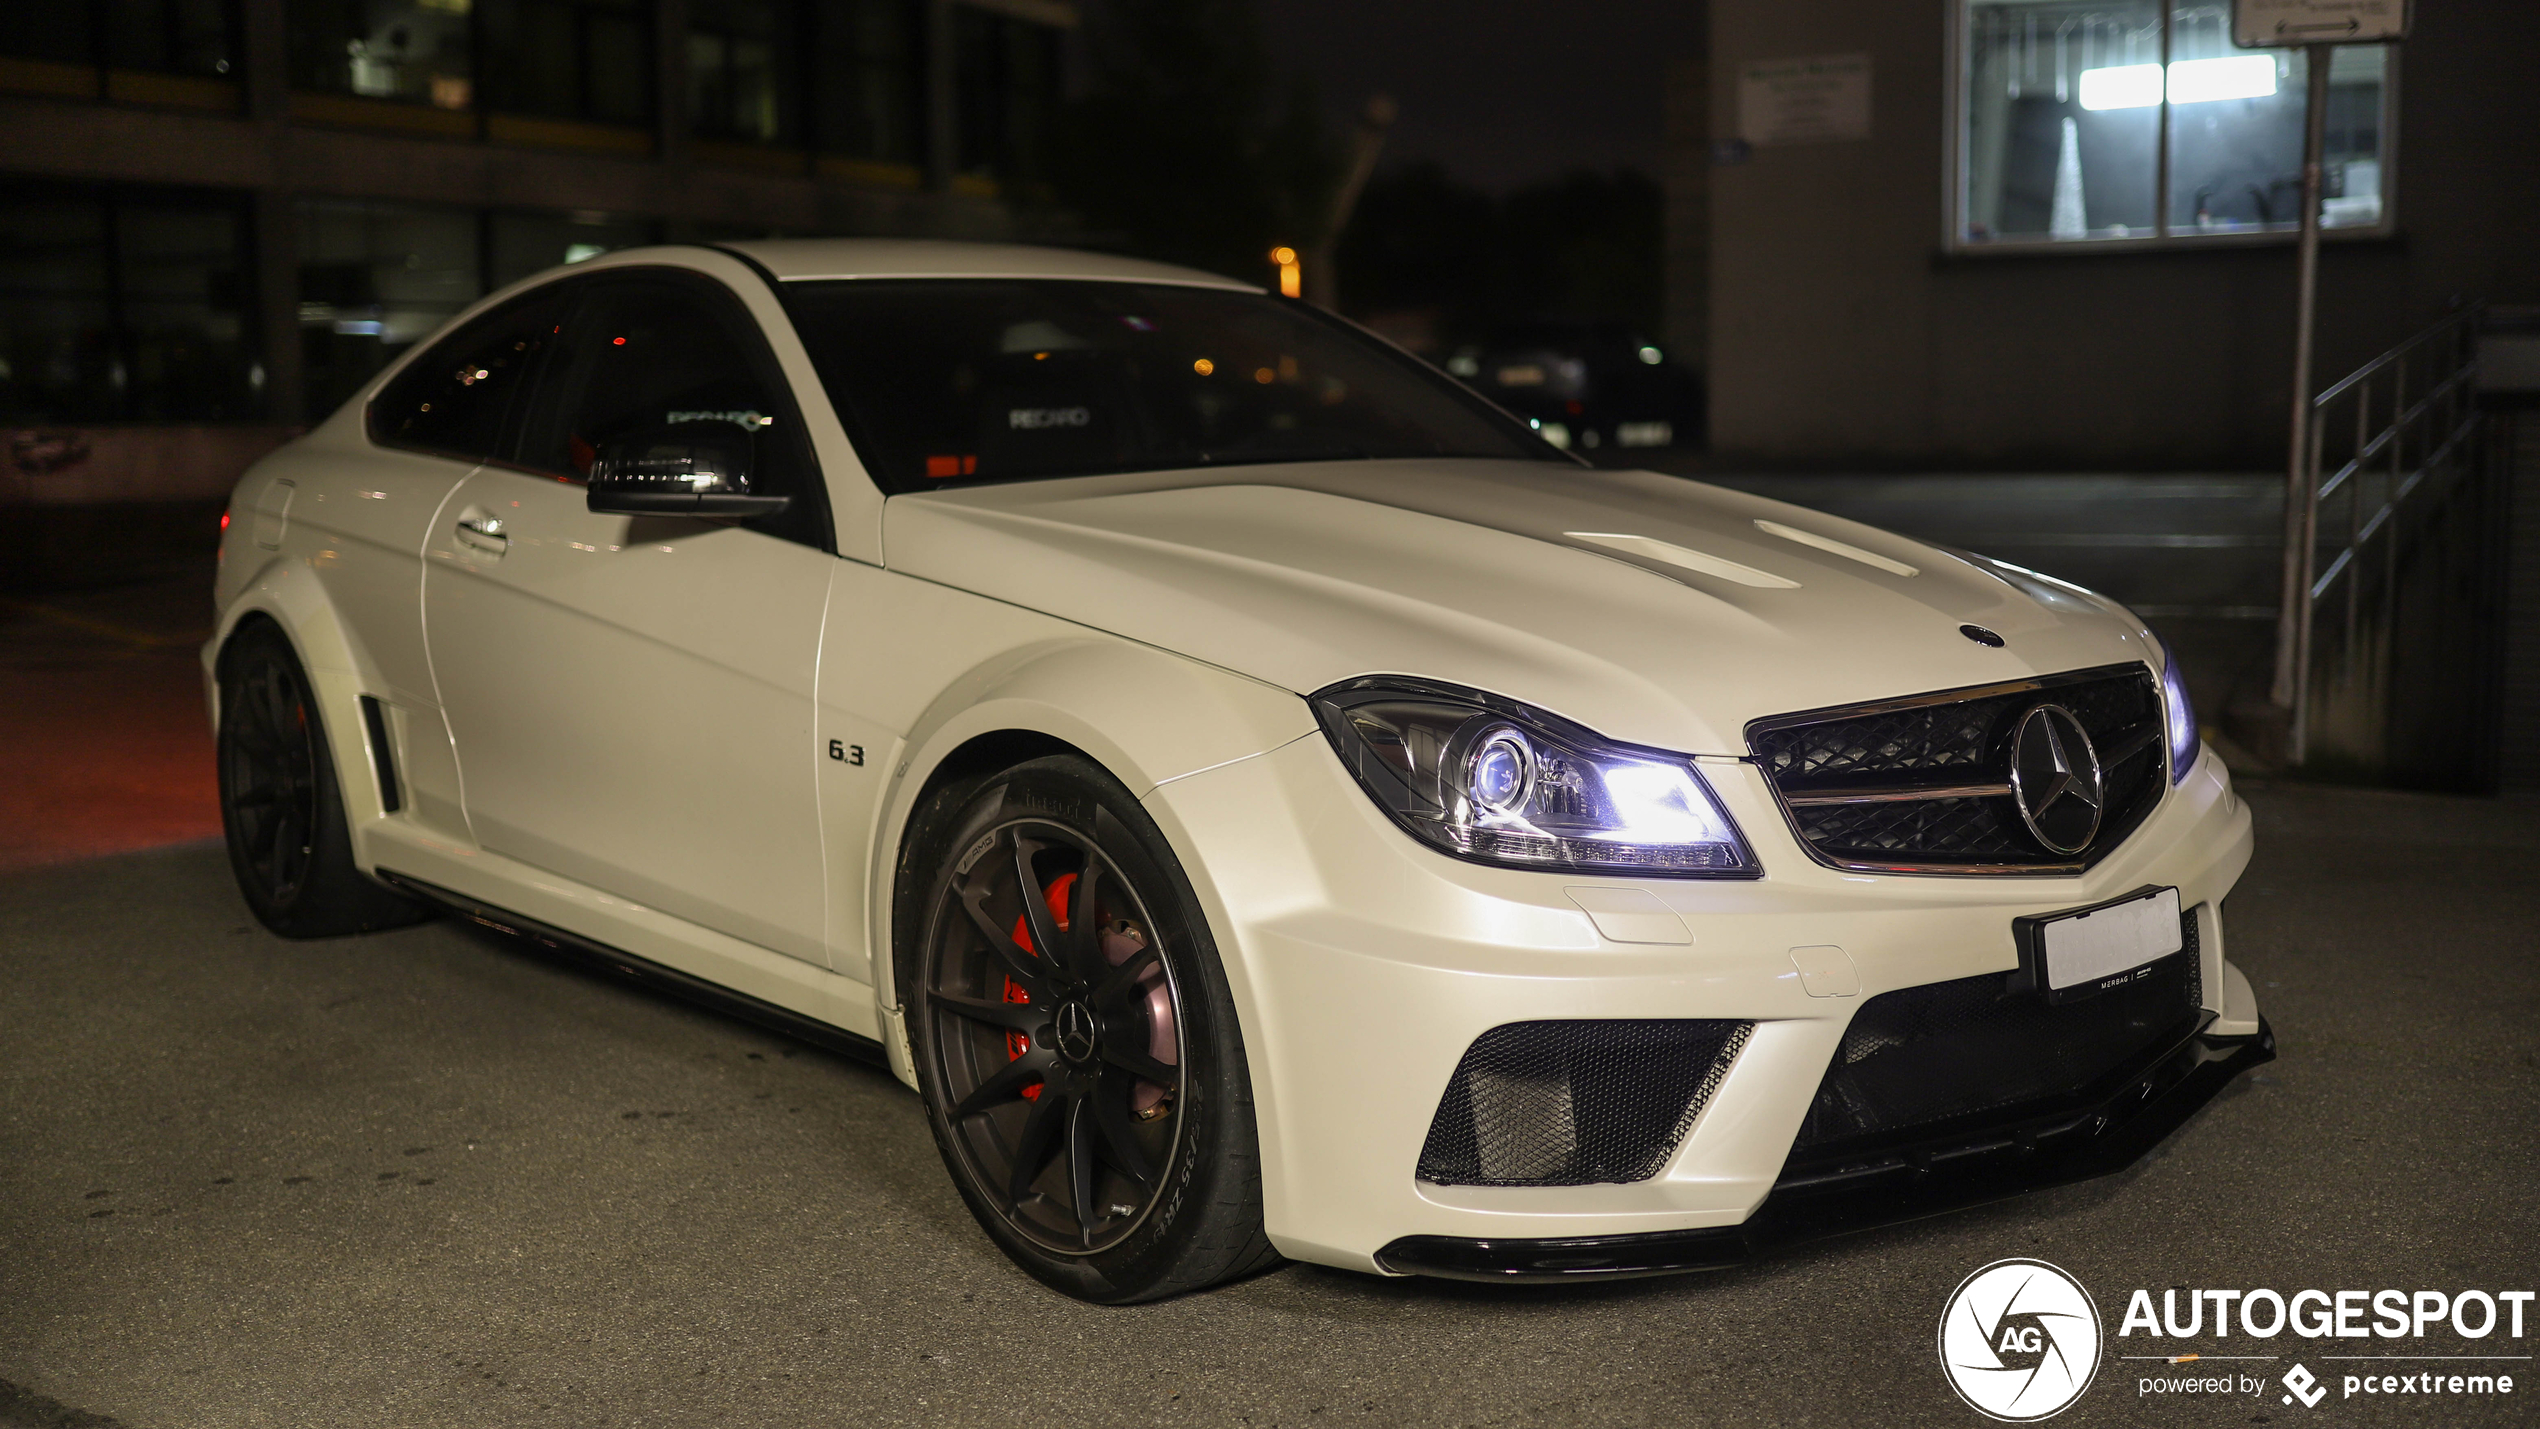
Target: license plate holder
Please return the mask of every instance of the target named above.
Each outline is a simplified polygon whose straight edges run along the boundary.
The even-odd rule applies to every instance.
[[[2149,886],[2088,907],[2013,918],[2013,932],[2021,961],[2013,986],[2037,991],[2049,1005],[2079,1001],[2150,976],[2160,963],[2185,949],[2178,891],[2175,887]]]

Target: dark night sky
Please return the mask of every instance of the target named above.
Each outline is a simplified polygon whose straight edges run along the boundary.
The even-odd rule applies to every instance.
[[[1400,118],[1387,143],[1385,163],[1434,158],[1467,182],[1498,191],[1573,168],[1630,165],[1656,178],[1659,169],[1664,65],[1669,59],[1699,52],[1705,7],[1700,0],[1391,0],[1258,0],[1273,54],[1282,67],[1309,75],[1336,118],[1356,113],[1372,92],[1390,92],[1400,103]]]

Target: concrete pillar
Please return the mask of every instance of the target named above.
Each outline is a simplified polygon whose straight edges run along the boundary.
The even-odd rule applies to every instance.
[[[958,163],[957,99],[956,88],[954,0],[928,0],[925,16],[924,91],[926,178],[928,188],[940,191],[949,188]]]
[[[285,186],[289,84],[287,19],[284,0],[239,0],[247,115],[265,152],[266,181],[250,195],[250,245],[255,311],[247,317],[260,343],[268,415],[276,422],[297,425],[307,421],[304,353],[298,322],[298,251],[291,192]]]
[[[1710,178],[1711,174],[1709,61],[1707,54],[1671,60],[1666,69],[1664,104],[1663,193],[1664,210],[1663,339],[1671,358],[1701,376],[1708,367],[1711,231]]]

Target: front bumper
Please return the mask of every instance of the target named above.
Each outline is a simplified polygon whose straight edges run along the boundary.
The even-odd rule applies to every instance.
[[[1497,869],[1446,858],[1400,833],[1359,789],[1318,733],[1269,752],[1159,785],[1144,801],[1180,854],[1211,924],[1241,1019],[1260,1134],[1266,1225],[1275,1246],[1290,1257],[1367,1271],[1420,1270],[1393,1250],[1402,1243],[1599,1240],[1740,1227],[1791,1198],[1778,1194],[1795,1138],[1855,1009],[1881,993],[2016,968],[2013,917],[2091,904],[2146,884],[2174,885],[2199,919],[2206,1035],[2224,1039],[2261,1030],[2245,981],[2225,961],[2218,907],[2250,856],[2249,817],[2210,754],[2124,844],[2084,875],[2042,878],[1943,878],[1851,873],[1818,866],[1798,845],[1758,770],[1742,761],[1704,759],[1700,768],[1763,862],[1761,880],[1633,880]],[[1488,1029],[1529,1020],[1680,1019],[1748,1020],[1753,1033],[1661,1171],[1638,1183],[1567,1186],[1447,1186],[1419,1180],[1415,1170],[1441,1096],[1466,1049]],[[1619,942],[1600,933],[1571,890],[1644,890],[1682,922],[1682,943]],[[1811,995],[1792,953],[1838,946],[1858,980],[1851,995]]]
[[[1615,1279],[1723,1268],[1807,1242],[1927,1217],[2112,1173],[2130,1164],[2171,1133],[2239,1074],[2274,1059],[2273,1033],[2262,1023],[2256,1035],[2223,1039],[2199,1032],[2099,1096],[2016,1121],[1975,1126],[1886,1148],[1854,1165],[1787,1171],[1752,1217],[1733,1227],[1567,1239],[1490,1239],[1418,1236],[1399,1238],[1376,1253],[1376,1263],[1387,1272],[1500,1283]]]

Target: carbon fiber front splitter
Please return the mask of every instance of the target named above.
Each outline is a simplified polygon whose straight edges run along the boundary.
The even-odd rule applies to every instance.
[[[2116,1172],[2138,1160],[2241,1073],[2274,1059],[2274,1035],[2264,1020],[2253,1037],[2217,1038],[2198,1033],[2088,1103],[1835,1159],[1789,1168],[1754,1214],[1738,1226],[1616,1236],[1551,1239],[1475,1239],[1417,1235],[1391,1241],[1375,1257],[1386,1271],[1490,1283],[1569,1282],[1636,1277],[1726,1268],[1806,1242],[1955,1211]]]

